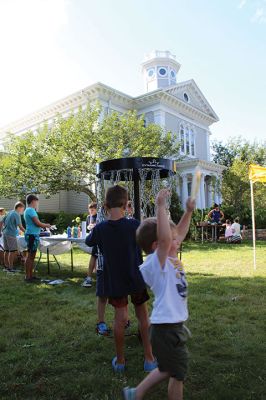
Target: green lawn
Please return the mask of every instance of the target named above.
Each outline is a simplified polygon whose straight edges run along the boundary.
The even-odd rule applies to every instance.
[[[22,274],[9,275],[0,271],[0,399],[34,400],[39,399],[58,399],[71,400],[80,399],[107,400],[120,399],[122,386],[134,385],[143,378],[142,367],[143,363],[141,347],[136,336],[126,337],[126,349],[128,368],[125,376],[116,376],[111,371],[110,362],[114,354],[113,339],[98,337],[95,333],[95,298],[94,289],[85,289],[80,286],[86,270],[88,256],[76,249],[74,256],[75,270],[71,273],[69,263],[70,259],[69,254],[57,257],[64,266],[59,272],[56,265],[52,265],[52,277],[67,279],[68,285],[53,287],[43,284],[39,286],[24,283]],[[185,386],[185,400],[259,400],[266,399],[265,366],[265,323],[266,243],[259,242],[257,250],[258,262],[257,271],[253,273],[251,244],[230,246],[225,244],[214,245],[190,243],[184,246],[183,259],[187,269],[190,288],[189,306],[190,310],[190,318],[188,325],[193,335],[189,344],[191,356],[189,377]],[[152,400],[163,400],[167,398],[165,385],[161,385],[146,398]],[[113,315],[112,308],[108,305],[107,320],[111,325]],[[41,276],[46,277],[46,268],[43,263],[39,270]],[[135,318],[131,309],[131,316],[133,323],[133,332],[137,331]]]

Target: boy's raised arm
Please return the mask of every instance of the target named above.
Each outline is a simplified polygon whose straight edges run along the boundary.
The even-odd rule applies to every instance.
[[[178,224],[177,225],[178,239],[180,242],[181,243],[185,238],[188,232],[192,215],[193,212],[196,204],[195,200],[193,200],[190,198],[188,198],[186,204],[186,210],[182,216]]]
[[[170,194],[169,190],[163,188],[158,194],[156,199],[157,211],[157,241],[158,239],[157,248],[157,253],[160,263],[162,268],[165,264],[171,244],[172,238],[171,230],[166,210],[166,201]]]

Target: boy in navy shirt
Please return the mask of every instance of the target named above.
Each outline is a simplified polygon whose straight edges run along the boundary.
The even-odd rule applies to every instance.
[[[138,220],[125,218],[125,214],[128,200],[128,195],[127,190],[117,185],[108,189],[106,196],[105,203],[106,208],[109,214],[109,219],[96,225],[85,241],[88,246],[98,246],[99,250],[103,257],[103,291],[108,298],[109,302],[115,309],[114,332],[116,351],[116,355],[112,361],[112,367],[115,372],[123,372],[125,369],[124,338],[125,326],[127,322],[127,315],[128,295],[131,295],[131,300],[134,305],[142,339],[145,359],[144,364],[144,370],[149,372],[158,366],[154,359],[149,339],[149,323],[148,312],[146,302],[149,298],[146,288],[146,285],[138,268],[142,261],[141,253],[136,242],[136,231],[139,225]]]

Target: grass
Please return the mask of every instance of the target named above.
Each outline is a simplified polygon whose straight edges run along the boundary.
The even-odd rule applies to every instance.
[[[33,400],[40,399],[81,400],[85,399],[102,400],[120,399],[122,386],[137,384],[143,377],[142,367],[143,363],[141,347],[136,336],[131,336],[126,339],[126,351],[128,362],[128,368],[125,376],[116,376],[111,372],[110,361],[114,354],[113,339],[97,337],[94,330],[96,317],[94,288],[86,289],[80,286],[86,271],[88,256],[75,249],[74,260],[76,266],[72,274],[70,270],[70,258],[68,254],[57,257],[62,264],[62,269],[58,272],[57,265],[52,266],[52,277],[65,279],[67,284],[55,287],[44,285],[28,285],[24,283],[22,274],[9,275],[0,271],[0,400]],[[191,355],[189,376],[185,388],[185,400],[261,400],[266,398],[265,367],[265,321],[266,243],[259,242],[257,250],[258,262],[257,271],[253,272],[251,243],[236,246],[189,243],[184,246],[183,260],[187,268],[190,293],[189,299],[190,317],[188,325],[193,335],[189,345]],[[147,396],[147,400],[166,400],[166,385],[163,384]],[[106,319],[111,324],[113,315],[112,308],[108,306]],[[41,276],[46,276],[46,267],[43,263],[38,271]],[[133,331],[137,331],[136,322],[131,308],[131,316],[133,323]]]

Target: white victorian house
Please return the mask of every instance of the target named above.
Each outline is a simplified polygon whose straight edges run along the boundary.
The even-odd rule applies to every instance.
[[[197,200],[197,208],[209,208],[214,202],[221,203],[219,184],[224,167],[211,162],[210,155],[210,126],[220,120],[193,79],[179,83],[177,77],[180,65],[169,51],[154,51],[148,54],[142,64],[142,71],[145,88],[145,93],[137,97],[133,97],[99,82],[51,104],[0,129],[0,137],[9,132],[16,134],[22,134],[29,130],[35,131],[44,121],[51,125],[55,117],[59,113],[66,118],[72,111],[76,112],[80,106],[85,108],[88,103],[99,102],[103,108],[103,112],[108,113],[115,111],[122,113],[131,110],[137,110],[139,115],[144,114],[146,124],[153,123],[159,124],[166,130],[177,134],[180,141],[180,154],[181,160],[177,165],[180,176],[178,191],[183,207],[187,197],[190,193],[192,177],[197,166],[202,172],[200,190]],[[87,210],[88,197],[84,194],[79,194],[72,192],[61,192],[47,200],[41,195],[40,210],[48,212],[56,212],[60,210],[68,212],[83,212]],[[0,200],[0,206],[10,208],[14,205],[12,200]]]

